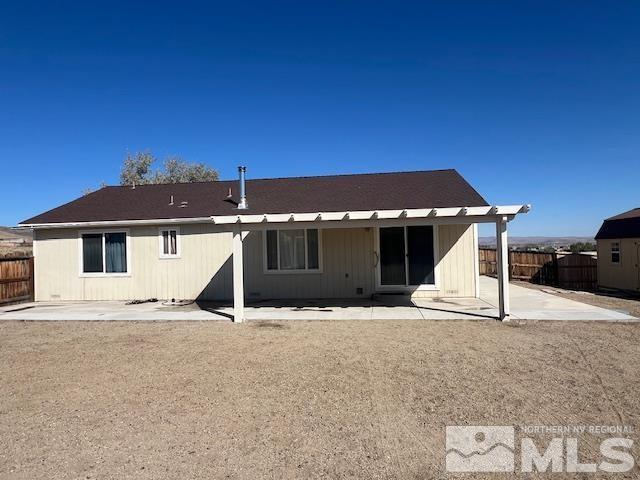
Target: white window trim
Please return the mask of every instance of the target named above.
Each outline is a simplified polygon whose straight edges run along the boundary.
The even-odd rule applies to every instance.
[[[262,235],[263,243],[263,273],[268,274],[280,275],[295,274],[316,274],[323,273],[323,266],[322,229],[311,227],[312,228],[271,228],[264,230]],[[298,230],[304,230],[305,254],[305,269],[297,269],[281,270],[280,266],[279,231]],[[307,231],[310,229],[318,230],[318,269],[308,269],[308,256]],[[276,231],[277,245],[277,269],[268,269],[267,236],[267,230],[272,230]]]
[[[615,241],[610,241],[609,248],[609,256],[610,264],[614,266],[621,266],[622,261],[621,263],[622,258],[621,253],[621,243],[620,239]],[[618,246],[618,251],[617,249],[618,257],[618,262],[613,262],[612,257],[614,252],[613,248],[613,244],[617,244]]]
[[[433,226],[433,242],[434,274],[434,284],[408,285],[408,257],[406,256],[407,246],[407,227],[410,225],[403,225],[404,230],[405,250],[405,285],[381,285],[380,241],[380,228],[386,227],[376,227],[374,239],[374,250],[376,257],[376,291],[398,291],[398,290],[410,292],[417,291],[438,291],[441,289],[440,284],[440,269],[439,246],[439,238],[438,225],[432,224],[425,224],[425,226]]]
[[[181,258],[181,234],[179,226],[164,226],[158,228],[159,250],[159,259],[177,259]],[[163,232],[172,230],[176,231],[176,254],[164,254],[163,241]]]
[[[87,278],[118,277],[130,277],[132,274],[132,254],[130,236],[130,232],[128,228],[115,228],[117,229],[95,230],[84,230],[78,231],[78,255],[79,277]],[[117,273],[119,272],[107,273],[106,270],[106,262],[105,233],[125,233],[126,256],[127,266],[127,272]],[[103,272],[83,272],[83,245],[82,236],[86,234],[102,234],[102,248]]]

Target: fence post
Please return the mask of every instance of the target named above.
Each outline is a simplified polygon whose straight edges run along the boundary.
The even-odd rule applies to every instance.
[[[508,250],[508,261],[509,281],[513,280],[512,279],[513,273],[513,266],[512,268],[513,260],[513,256],[515,252],[511,250]]]
[[[30,297],[30,301],[35,301],[35,277],[34,262],[34,258],[35,257],[31,256],[28,261],[29,267],[29,283]]]
[[[559,269],[557,254],[558,253],[554,252],[552,254],[552,260],[554,279],[553,285],[558,287],[560,286]]]

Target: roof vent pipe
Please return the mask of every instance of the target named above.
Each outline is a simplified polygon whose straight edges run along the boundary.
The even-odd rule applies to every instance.
[[[238,166],[239,176],[239,182],[240,196],[240,200],[238,204],[238,209],[247,209],[248,205],[246,199],[245,180],[246,166]]]

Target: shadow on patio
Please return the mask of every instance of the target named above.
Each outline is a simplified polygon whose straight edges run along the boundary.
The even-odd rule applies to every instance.
[[[407,295],[376,295],[371,298],[363,299],[308,299],[264,300],[248,302],[244,308],[247,320],[347,320],[370,319],[475,319],[496,319],[497,312],[495,308],[482,300],[473,298],[445,299],[412,299]],[[233,319],[233,305],[228,302],[214,302],[198,301],[197,305],[201,309],[229,319]]]

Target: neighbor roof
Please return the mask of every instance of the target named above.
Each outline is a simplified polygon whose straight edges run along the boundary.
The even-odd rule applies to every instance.
[[[445,170],[282,178],[247,180],[246,185],[248,210],[238,210],[236,206],[238,199],[238,180],[228,181],[130,186],[108,186],[51,210],[21,222],[21,224],[42,224],[80,222],[170,219],[180,219],[242,214],[264,214],[326,212],[484,206],[488,205],[481,195],[455,170]],[[227,198],[231,189],[232,199]],[[173,195],[173,206],[169,203]]]
[[[600,239],[640,238],[640,208],[636,208],[606,219],[603,223],[595,238]]]

